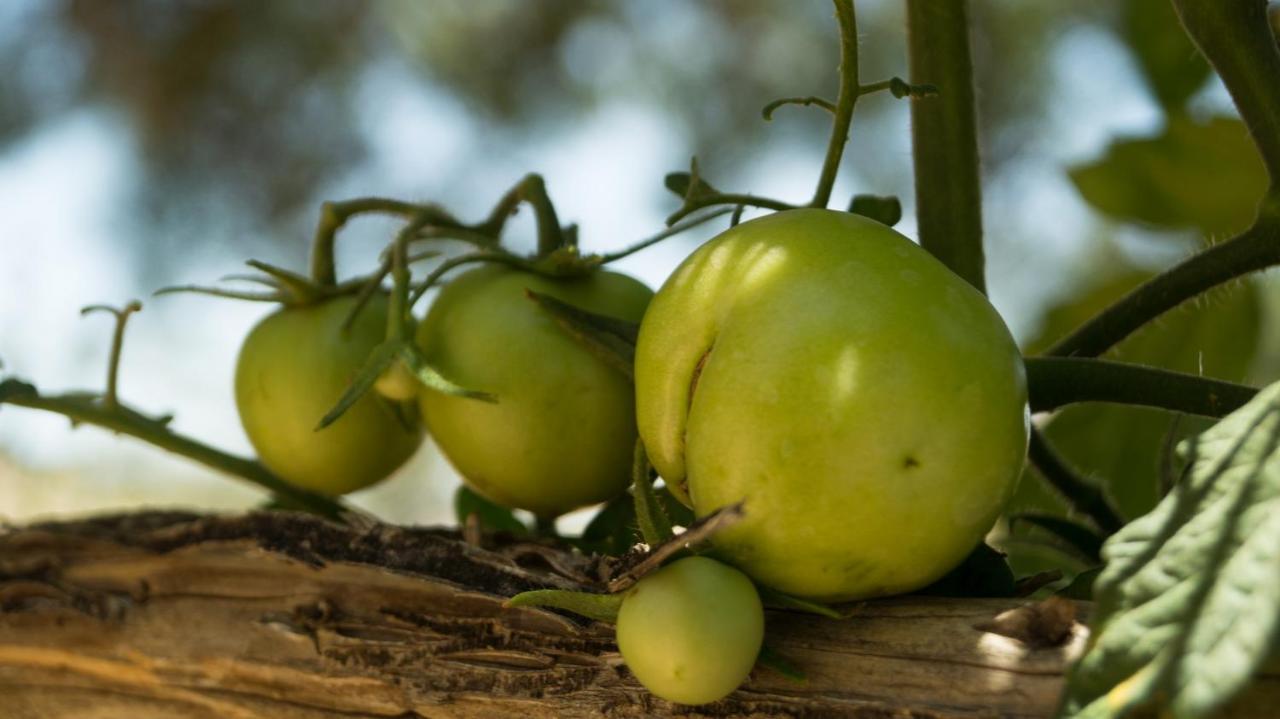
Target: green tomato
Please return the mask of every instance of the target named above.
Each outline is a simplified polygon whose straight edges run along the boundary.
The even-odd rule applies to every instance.
[[[411,412],[370,391],[333,424],[317,432],[316,423],[336,404],[373,350],[385,338],[388,301],[385,295],[374,296],[346,332],[341,328],[356,299],[347,295],[309,306],[281,309],[265,318],[248,335],[240,351],[235,374],[235,397],[242,425],[263,464],[290,483],[331,495],[345,494],[384,479],[407,460],[421,443],[422,432]]]
[[[546,294],[593,312],[638,322],[653,292],[629,276],[601,271],[582,278],[553,279],[499,265],[489,265],[462,274],[443,288],[419,328],[416,340],[430,363],[457,384],[496,395],[494,404],[423,389],[419,404],[431,435],[464,479],[476,492],[504,506],[524,509],[546,518],[615,497],[627,488],[636,433],[633,392],[628,379],[563,331],[548,314],[525,296],[526,289]]]
[[[1024,461],[1028,434],[1027,394],[1021,355],[1003,322],[986,298],[907,238],[872,220],[841,212],[807,209],[779,213],[737,225],[692,254],[657,293],[642,323],[636,354],[637,422],[654,466],[700,517],[728,504],[745,501],[746,519],[716,535],[717,553],[763,583],[798,596],[837,601],[906,592],[928,585],[960,562],[988,531],[1014,489]]]
[[[760,652],[765,629],[762,602],[751,580],[738,570],[706,557],[683,558],[645,577],[624,595],[616,623],[617,644],[624,660],[637,679],[653,694],[673,702],[694,705],[717,701],[734,691],[747,678]]]

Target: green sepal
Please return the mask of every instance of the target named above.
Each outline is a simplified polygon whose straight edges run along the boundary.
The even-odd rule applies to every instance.
[[[832,607],[822,603],[790,595],[766,586],[757,584],[757,589],[760,595],[761,600],[767,608],[793,610],[834,619],[841,619],[845,616]]]
[[[593,620],[609,623],[615,623],[623,600],[623,594],[602,594],[556,589],[544,589],[523,592],[512,597],[503,604],[508,607],[545,607],[566,610]]]
[[[429,389],[453,396],[462,397],[490,403],[498,403],[498,397],[492,393],[466,388],[459,385],[446,378],[427,361],[417,346],[406,342],[401,345],[399,355],[409,370],[423,385]]]
[[[587,311],[549,295],[526,289],[526,297],[552,316],[559,327],[599,358],[622,373],[630,380],[634,380],[634,356],[639,324],[616,318]]]
[[[674,536],[673,527],[669,518],[660,504],[653,486],[651,467],[642,441],[636,440],[633,465],[633,495],[637,522],[643,541],[651,547],[656,547]]]
[[[899,199],[895,196],[878,196],[866,194],[860,194],[853,197],[848,209],[850,213],[863,216],[891,227],[898,223],[902,217],[902,208]]]
[[[808,679],[807,675],[800,669],[767,644],[762,644],[757,660],[757,664],[776,671],[785,678],[796,683],[807,683]]]

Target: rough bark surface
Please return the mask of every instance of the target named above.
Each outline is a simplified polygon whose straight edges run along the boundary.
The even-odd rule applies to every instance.
[[[649,696],[623,668],[609,626],[537,609],[503,608],[503,598],[532,587],[598,587],[618,568],[609,562],[542,545],[487,538],[485,548],[466,543],[453,531],[372,526],[353,530],[304,515],[277,513],[215,518],[173,513],[145,513],[11,529],[0,535],[0,715],[7,717],[206,717],[221,719],[329,717],[630,717],[667,715],[733,717],[896,717],[1049,716],[1054,708],[1065,664],[1080,649],[1086,630],[1071,624],[1065,644],[1041,648],[977,628],[1022,601],[905,598],[852,605],[849,619],[833,620],[786,612],[770,613],[767,643],[808,676],[799,684],[769,669],[757,669],[749,683],[722,702],[695,708],[677,706]]]

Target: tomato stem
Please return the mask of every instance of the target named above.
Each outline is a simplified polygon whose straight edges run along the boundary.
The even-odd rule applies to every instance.
[[[823,166],[815,193],[809,205],[813,207],[827,207],[848,137],[855,105],[859,95],[859,72],[856,16],[852,0],[833,0],[840,31],[841,53],[839,92],[835,106],[833,126]]]
[[[1109,536],[1124,525],[1124,520],[1108,499],[1101,488],[1080,477],[1067,461],[1052,446],[1038,429],[1033,427],[1030,434],[1028,458],[1048,483],[1063,496],[1072,507],[1092,520],[1098,528]]]
[[[923,247],[978,290],[985,292],[985,264],[983,247],[980,174],[966,0],[908,0],[907,7],[911,82],[929,82],[938,87],[937,96],[911,100],[913,154],[919,241]]]
[[[331,287],[336,284],[336,269],[334,253],[336,234],[350,218],[360,215],[376,213],[403,217],[409,219],[425,214],[430,214],[436,224],[448,226],[463,226],[455,218],[442,208],[429,204],[416,204],[382,197],[366,197],[321,204],[320,218],[311,245],[310,274],[313,282],[322,287]]]
[[[143,305],[135,299],[119,309],[104,305],[93,305],[82,308],[81,316],[96,312],[108,312],[114,316],[115,322],[109,356],[105,394],[103,398],[103,403],[106,408],[113,410],[119,406],[118,399],[118,376],[125,329],[129,318],[132,314],[141,310]]]
[[[1255,388],[1230,382],[1151,367],[1089,358],[1034,357],[1025,359],[1032,412],[1048,411],[1077,402],[1110,402],[1153,407],[1211,417],[1222,417],[1247,403],[1258,392]]]

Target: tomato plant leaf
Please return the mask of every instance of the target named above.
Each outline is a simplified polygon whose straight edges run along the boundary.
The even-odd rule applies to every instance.
[[[491,532],[503,531],[518,535],[529,534],[529,528],[508,509],[485,498],[465,486],[460,486],[454,496],[454,511],[459,525],[464,526],[471,515],[476,515],[483,530]]]
[[[639,324],[588,311],[546,294],[526,290],[527,297],[552,316],[558,326],[599,358],[622,373],[629,379],[634,378],[634,353]]]
[[[544,607],[566,610],[593,620],[609,623],[616,623],[618,614],[623,598],[623,594],[599,594],[566,590],[545,589],[522,592],[507,600],[503,605],[509,607]]]
[[[1068,173],[1079,192],[1094,208],[1117,219],[1171,229],[1198,228],[1210,234],[1224,234],[1242,230],[1250,224],[1267,185],[1266,172],[1242,122],[1233,118],[1218,117],[1202,125],[1182,116],[1171,117],[1163,133],[1155,137],[1122,139],[1113,142],[1101,160],[1072,168]]]
[[[852,198],[848,211],[877,221],[891,227],[901,220],[902,214],[902,208],[899,199],[894,196],[879,196],[864,194],[859,194]]]
[[[1040,513],[1023,513],[1010,516],[1011,528],[1020,523],[1025,523],[1049,533],[1077,552],[1086,560],[1095,564],[1100,562],[1100,552],[1104,538],[1095,529],[1066,518]]]
[[[1126,44],[1136,57],[1148,84],[1159,102],[1171,113],[1180,112],[1185,103],[1205,82],[1209,75],[1209,65],[1191,42],[1178,19],[1171,3],[1166,0],[1127,0],[1123,9],[1122,27]]]
[[[1097,613],[1089,649],[1070,672],[1061,714],[1072,717],[1118,717],[1140,708],[1154,714],[1194,718],[1207,716],[1242,689],[1274,649],[1280,624],[1280,484],[1280,382],[1268,387],[1253,401],[1196,438],[1183,443],[1179,449],[1190,470],[1156,509],[1126,526],[1103,545],[1105,567],[1096,579]]]

